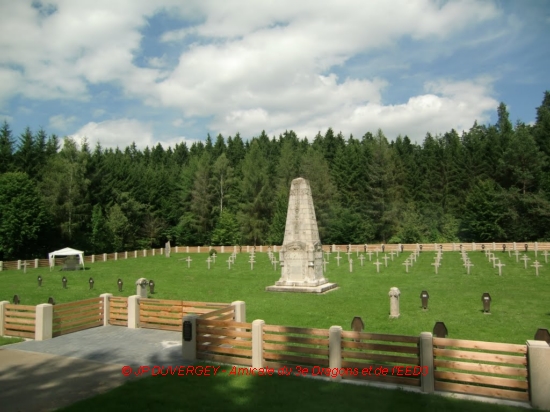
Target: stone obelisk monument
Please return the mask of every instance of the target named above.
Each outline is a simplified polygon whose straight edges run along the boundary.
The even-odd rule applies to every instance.
[[[301,177],[292,181],[291,185],[284,238],[283,244],[279,253],[280,257],[281,277],[274,286],[267,287],[266,291],[278,291],[321,293],[337,288],[337,284],[329,283],[323,274],[323,255],[309,182]]]

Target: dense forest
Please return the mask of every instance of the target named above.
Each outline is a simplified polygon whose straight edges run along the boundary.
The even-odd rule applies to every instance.
[[[550,94],[547,90],[537,113],[535,125],[511,124],[505,103],[498,106],[498,122],[493,125],[474,125],[460,136],[455,130],[435,136],[428,133],[421,145],[413,143],[406,135],[389,141],[382,131],[347,137],[330,129],[308,141],[290,131],[271,139],[263,132],[247,142],[239,136],[208,138],[189,147],[184,143],[165,149],[160,144],[140,151],[134,144],[122,150],[90,146],[86,140],[78,143],[68,137],[61,139],[41,129],[34,133],[27,127],[17,138],[5,121],[0,131],[0,260],[42,257],[56,248],[70,246],[91,253],[109,252],[158,247],[168,240],[180,245],[282,244],[290,182],[301,175],[310,181],[321,238],[324,244],[339,244],[483,241],[550,241]]]

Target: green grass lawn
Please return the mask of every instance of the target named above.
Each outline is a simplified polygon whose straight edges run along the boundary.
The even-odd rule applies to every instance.
[[[369,410],[380,411],[470,411],[476,412],[493,411],[525,411],[524,408],[467,401],[434,395],[430,395],[351,384],[344,384],[290,376],[229,376],[227,373],[208,377],[186,376],[156,376],[135,380],[104,394],[78,402],[57,412],[95,411],[110,412],[141,411],[145,412],[161,410],[165,412],[190,410],[211,411],[244,411],[251,410],[274,411],[289,410],[334,411],[338,410],[351,411]]]
[[[537,278],[533,267],[524,270],[523,262],[516,263],[515,256],[509,257],[507,253],[495,252],[505,265],[501,278],[482,252],[468,252],[474,266],[468,276],[462,264],[459,252],[444,252],[439,274],[435,274],[433,265],[435,252],[422,252],[413,268],[406,274],[403,262],[411,253],[406,252],[388,262],[388,267],[381,266],[380,273],[376,273],[376,266],[366,258],[363,268],[353,252],[354,273],[350,273],[346,255],[342,254],[341,265],[337,266],[335,254],[331,255],[326,275],[330,282],[338,283],[339,289],[323,295],[266,292],[264,287],[273,285],[280,277],[280,270],[274,271],[266,253],[256,253],[255,270],[250,270],[249,255],[244,253],[238,255],[235,265],[229,271],[226,261],[229,254],[219,254],[211,269],[207,269],[206,254],[191,254],[192,262],[190,270],[182,259],[188,254],[173,254],[170,259],[161,256],[114,261],[89,263],[86,271],[62,272],[58,266],[51,273],[48,268],[28,269],[27,273],[12,270],[1,273],[0,300],[12,300],[14,294],[18,294],[22,304],[34,305],[47,302],[49,296],[53,296],[58,304],[96,296],[109,291],[116,296],[129,296],[135,294],[135,281],[141,277],[154,280],[156,285],[153,298],[219,302],[246,301],[247,322],[262,318],[268,324],[323,328],[338,324],[348,331],[354,315],[362,317],[366,331],[393,334],[418,335],[424,331],[432,331],[435,321],[444,321],[449,331],[449,337],[453,338],[524,344],[526,340],[533,338],[537,328],[550,328],[550,271],[541,254],[538,259],[543,265]],[[389,319],[389,289],[394,286],[400,288],[400,319]],[[482,314],[481,295],[488,291],[492,297],[491,314]],[[422,311],[420,296],[421,290],[428,290],[430,297],[428,311]],[[123,293],[117,291],[117,278],[124,279]],[[68,278],[68,288],[63,290],[61,280],[64,275]],[[91,275],[95,281],[94,290],[89,290],[88,280]],[[37,275],[43,276],[43,287],[37,287]],[[535,260],[534,252],[529,252],[529,266]]]
[[[24,341],[24,339],[15,337],[4,337],[0,336],[0,346],[2,346],[20,342]]]

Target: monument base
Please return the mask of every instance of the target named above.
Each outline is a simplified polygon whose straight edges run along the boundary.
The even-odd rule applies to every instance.
[[[309,293],[313,293],[320,294],[338,289],[338,285],[334,283],[326,283],[316,286],[290,286],[292,285],[283,286],[275,285],[266,287],[266,291],[275,292],[286,292]]]

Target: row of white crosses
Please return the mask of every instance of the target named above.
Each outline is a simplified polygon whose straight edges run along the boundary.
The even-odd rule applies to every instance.
[[[493,267],[494,268],[498,267],[499,272],[499,276],[502,276],[502,267],[506,265],[501,262],[500,259],[498,259],[494,253],[490,252],[487,250],[485,250],[485,254],[489,261],[492,261]],[[498,263],[495,262],[499,261],[498,262]]]
[[[438,274],[438,269],[441,264],[442,256],[443,258],[441,249],[440,248],[437,252],[436,256],[434,257],[435,261],[435,262],[431,264],[434,266],[435,270],[435,274]]]
[[[234,264],[237,255],[235,251],[229,256],[229,257],[227,261],[226,261],[228,264],[228,268],[231,269],[231,265]]]
[[[411,254],[402,264],[405,265],[406,269],[406,273],[408,273],[409,266],[411,266],[411,268],[416,261],[416,260],[419,254],[419,248],[412,253]]]
[[[461,254],[461,258],[463,262],[463,266],[466,267],[467,272],[468,276],[470,273],[470,269],[473,265],[474,266],[471,262],[469,257],[468,256],[466,251],[462,249]]]

